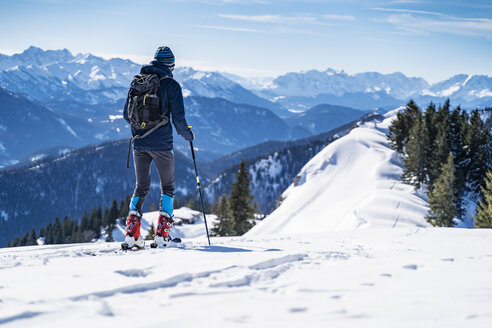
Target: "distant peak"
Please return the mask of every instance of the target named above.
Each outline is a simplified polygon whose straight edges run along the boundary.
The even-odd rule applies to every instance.
[[[25,52],[22,53],[32,53],[36,52],[36,53],[40,52],[44,52],[41,48],[31,45],[30,47],[23,51]]]

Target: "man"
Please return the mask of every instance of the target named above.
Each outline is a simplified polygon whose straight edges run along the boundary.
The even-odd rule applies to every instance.
[[[136,186],[130,204],[127,222],[125,242],[128,247],[144,248],[144,243],[140,234],[140,229],[143,203],[150,189],[150,165],[153,160],[159,175],[161,187],[161,200],[159,206],[159,217],[155,237],[155,244],[166,245],[170,240],[169,232],[173,224],[174,171],[173,138],[171,125],[169,121],[145,137],[134,140],[133,155],[136,177]],[[188,141],[194,140],[194,134],[186,121],[181,87],[173,78],[172,72],[175,65],[175,59],[174,55],[169,47],[158,47],[153,60],[149,65],[144,65],[141,69],[140,74],[155,74],[160,78],[160,82],[158,94],[160,99],[160,111],[171,117],[178,134]],[[128,108],[128,97],[123,113],[126,121],[130,123]],[[132,127],[132,134],[141,136],[149,130],[140,130]]]

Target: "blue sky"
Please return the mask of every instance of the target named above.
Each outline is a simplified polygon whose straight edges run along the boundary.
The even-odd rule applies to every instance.
[[[177,58],[177,65],[210,70],[223,70],[245,76],[272,76],[291,71],[332,68],[343,69],[349,73],[372,71],[387,73],[399,71],[409,76],[421,76],[433,83],[459,73],[484,74],[492,76],[492,2],[488,1],[362,0],[291,1],[265,0],[178,0],[171,1],[127,0],[89,0],[83,1],[63,0],[0,0],[0,53],[13,54],[33,45],[46,49],[68,49],[74,53],[88,52],[105,57],[122,57],[145,63],[151,60],[156,48],[161,45],[170,45]]]

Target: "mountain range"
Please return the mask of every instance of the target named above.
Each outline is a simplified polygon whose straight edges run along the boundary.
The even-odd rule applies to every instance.
[[[174,72],[175,78],[182,86],[190,122],[196,131],[198,152],[207,160],[214,160],[228,154],[264,141],[281,140],[288,141],[324,132],[358,118],[368,111],[383,111],[400,106],[411,97],[424,106],[430,101],[439,103],[450,97],[452,103],[467,108],[490,106],[492,102],[492,81],[490,77],[478,75],[458,75],[447,80],[431,85],[421,78],[407,77],[401,73],[383,74],[372,72],[352,74],[331,69],[323,71],[311,70],[306,72],[290,73],[273,78],[247,79],[227,73],[198,71],[188,67],[178,67]],[[3,146],[0,150],[0,167],[15,163],[30,155],[34,157],[45,156],[53,147],[71,148],[129,137],[130,131],[121,114],[129,83],[133,75],[139,72],[140,65],[124,59],[116,58],[107,60],[90,54],[73,54],[68,50],[45,50],[32,46],[21,53],[10,56],[0,55],[0,88],[4,89],[0,106],[0,131],[5,136],[16,130],[12,121],[6,122],[5,111],[18,111],[19,102],[30,103],[29,110],[40,112],[32,116],[42,121],[30,122],[30,116],[24,118],[26,124],[33,126],[58,126],[60,137],[53,134],[43,142],[31,143],[32,137],[16,134],[18,151],[12,152],[7,136],[1,140]],[[176,146],[188,157],[187,144],[176,137]],[[51,111],[50,115],[39,114]]]
[[[336,70],[328,68],[324,71],[312,70],[301,72],[293,72],[282,75],[267,81],[261,79],[256,83],[230,75],[235,81],[251,88],[259,95],[273,101],[294,112],[303,111],[319,104],[326,104],[346,106],[364,110],[387,109],[393,108],[405,103],[411,98],[421,105],[425,105],[432,101],[436,103],[442,103],[448,98],[455,104],[460,104],[463,108],[470,109],[477,107],[486,107],[492,105],[492,78],[485,75],[478,75],[460,74],[431,85],[421,77],[408,77],[399,72],[388,74],[383,74],[376,72],[369,72],[353,74],[348,74],[342,70]]]

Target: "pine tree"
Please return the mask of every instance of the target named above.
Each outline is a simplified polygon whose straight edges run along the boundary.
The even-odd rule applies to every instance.
[[[26,245],[37,245],[37,241],[36,234],[35,230],[32,228],[29,233],[28,237],[26,241]]]
[[[64,241],[65,237],[63,233],[63,228],[60,219],[57,217],[53,226],[53,244],[62,244]]]
[[[198,206],[198,201],[195,200],[195,198],[190,198],[188,202],[185,205],[185,207],[195,210],[196,210],[200,211],[201,209],[199,205]]]
[[[474,222],[475,227],[480,228],[492,228],[492,170],[488,170],[485,181],[485,187],[482,187],[482,191],[483,199],[479,203],[477,207],[477,212],[474,218]]]
[[[89,215],[86,210],[84,212],[81,218],[80,225],[80,230],[83,231],[90,229],[90,220]]]
[[[175,196],[173,202],[173,208],[176,209],[180,208],[181,206],[180,200]]]
[[[251,194],[249,174],[243,159],[240,164],[239,169],[236,175],[236,180],[232,187],[230,197],[230,204],[233,214],[235,223],[234,230],[238,235],[242,235],[251,229],[254,225],[254,210],[252,205],[253,197]]]
[[[434,182],[435,178],[432,173],[432,159],[435,153],[437,132],[437,128],[435,122],[435,113],[436,115],[435,105],[431,102],[424,113],[423,122],[424,146],[424,169],[426,178],[426,182],[431,186]]]
[[[421,117],[421,111],[413,100],[410,100],[407,104],[405,110],[401,112],[397,113],[397,117],[391,124],[389,128],[388,138],[393,149],[402,154],[405,152],[405,148],[409,138],[410,132],[417,117]]]
[[[145,236],[145,240],[153,240],[155,236],[155,227],[153,222],[152,222],[149,229],[146,238]]]
[[[215,195],[213,202],[211,206],[211,213],[217,213],[219,206],[219,201],[220,203],[219,196],[217,195]]]
[[[470,122],[466,137],[467,157],[469,160],[467,170],[467,179],[471,191],[477,194],[479,194],[484,184],[484,178],[488,169],[489,169],[491,153],[490,138],[490,130],[484,127],[484,124],[481,118],[478,110],[474,110],[471,115]]]
[[[398,112],[395,119],[390,124],[387,137],[388,137],[391,148],[398,152],[398,153],[403,154],[403,150],[405,145],[406,139],[405,131],[406,129],[405,123],[404,116],[402,112]]]
[[[444,227],[449,227],[453,226],[453,219],[456,215],[456,211],[454,203],[454,194],[453,190],[455,167],[454,169],[453,156],[450,151],[447,162],[441,167],[441,173],[437,179],[432,190],[428,193],[429,199],[430,210],[426,218],[428,222],[435,226]]]
[[[221,199],[219,203],[215,212],[217,216],[219,221],[212,229],[212,234],[218,236],[232,236],[236,235],[236,231],[234,230],[235,224],[233,213],[229,203],[227,199],[226,195],[222,195]]]
[[[455,208],[456,208],[458,218],[462,219],[464,212],[463,203],[463,199],[466,192],[466,186],[467,166],[468,164],[465,143],[465,132],[467,129],[468,118],[466,112],[462,111],[459,106],[451,112],[449,117],[450,121],[450,149],[453,154],[455,169],[455,178],[453,187],[454,193]]]
[[[404,160],[405,166],[405,170],[403,174],[403,179],[407,182],[416,186],[419,189],[426,179],[425,164],[425,136],[422,125],[422,117],[417,116],[410,132],[406,149],[406,155]]]
[[[102,211],[100,207],[96,207],[98,208],[93,209],[90,216],[90,230],[94,231],[95,235],[96,240],[100,237],[100,233],[102,224]]]
[[[437,133],[436,137],[435,150],[434,154],[432,158],[431,164],[429,169],[434,181],[441,173],[441,166],[447,162],[448,155],[451,150],[450,145],[450,136],[449,113],[449,106],[450,108],[449,100],[447,100],[444,105],[438,109],[435,116],[435,120],[437,128]]]

